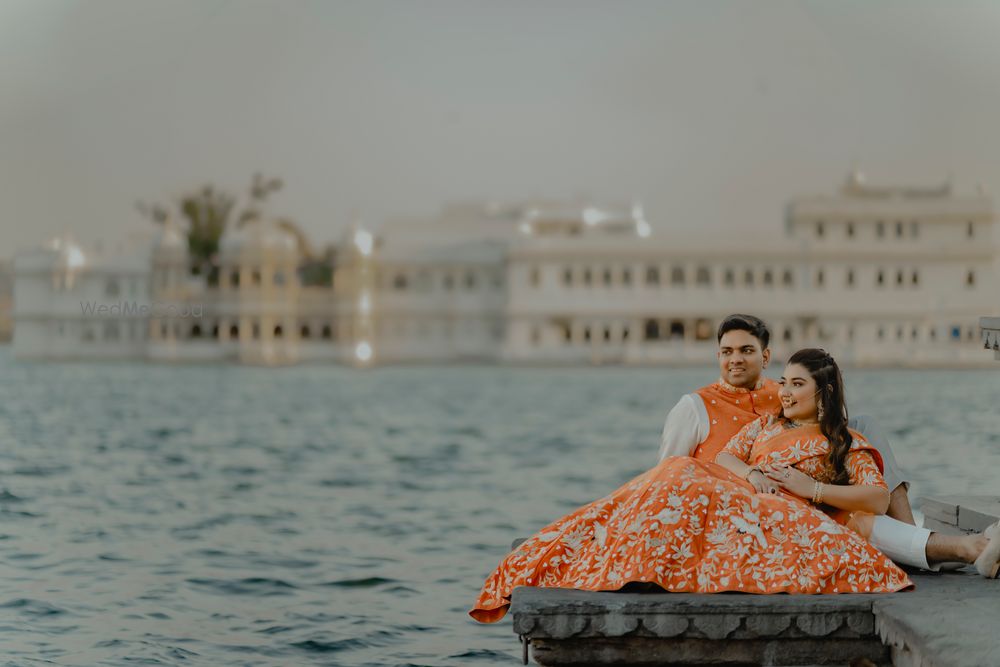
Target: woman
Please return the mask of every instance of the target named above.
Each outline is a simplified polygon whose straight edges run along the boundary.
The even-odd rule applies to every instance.
[[[782,416],[763,418],[744,427],[712,464],[685,457],[668,458],[607,496],[569,514],[535,534],[504,559],[486,581],[470,616],[481,622],[498,622],[506,613],[513,588],[520,585],[615,591],[630,582],[652,582],[671,592],[828,593],[894,592],[912,586],[906,574],[863,539],[872,515],[884,513],[889,499],[877,452],[858,435],[847,430],[842,377],[834,360],[823,350],[804,349],[789,358],[781,384]]]

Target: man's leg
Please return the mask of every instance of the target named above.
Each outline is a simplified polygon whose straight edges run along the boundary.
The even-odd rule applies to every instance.
[[[933,571],[939,570],[942,563],[948,562],[973,563],[989,542],[982,534],[955,536],[942,534],[885,516],[876,516],[873,521],[869,540],[871,544],[888,556],[896,563]]]
[[[989,542],[983,534],[966,535],[962,536],[944,535],[935,531],[929,537],[926,547],[927,560],[933,565],[948,562],[959,562],[969,564],[973,563]]]
[[[888,440],[869,415],[862,415],[849,420],[849,427],[858,432],[874,447],[879,451],[883,461],[885,480],[891,492],[889,507],[887,511],[888,516],[902,522],[915,525],[915,521],[908,496],[908,483],[904,479]]]
[[[890,496],[890,502],[886,514],[890,517],[899,521],[915,526],[915,521],[908,497],[907,487],[905,483],[900,483],[892,492]]]

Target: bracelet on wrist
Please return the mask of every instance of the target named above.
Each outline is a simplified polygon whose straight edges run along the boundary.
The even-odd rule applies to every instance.
[[[818,481],[815,481],[813,491],[812,502],[817,505],[822,503],[824,494],[824,484]]]

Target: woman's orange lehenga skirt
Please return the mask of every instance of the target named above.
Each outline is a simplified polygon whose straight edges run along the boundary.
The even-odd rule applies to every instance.
[[[712,593],[730,591],[753,593],[892,593],[913,586],[907,575],[859,534],[795,496],[758,494],[751,485],[718,465],[684,457],[668,458],[607,496],[578,509],[542,529],[509,554],[488,577],[470,615],[479,622],[497,622],[506,614],[514,587],[521,585],[611,592],[630,582],[652,582],[671,592]]]

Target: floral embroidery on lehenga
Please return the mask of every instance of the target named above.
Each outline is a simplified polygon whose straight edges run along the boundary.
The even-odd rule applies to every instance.
[[[853,530],[802,499],[786,494],[756,494],[752,486],[718,465],[688,457],[670,457],[608,495],[551,523],[512,551],[487,578],[471,615],[482,622],[496,622],[505,615],[513,588],[521,585],[615,591],[630,582],[652,582],[672,592],[825,593],[895,592],[912,585],[906,574]],[[744,427],[723,450],[758,466],[763,462],[792,465],[816,478],[825,474],[823,459],[829,445],[817,428],[787,429],[773,417],[757,420]],[[869,445],[857,435],[847,461],[851,484],[885,485]]]

